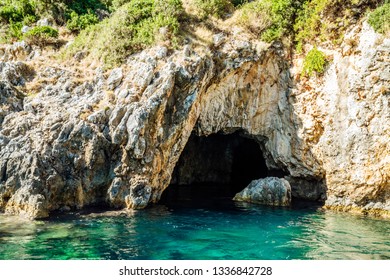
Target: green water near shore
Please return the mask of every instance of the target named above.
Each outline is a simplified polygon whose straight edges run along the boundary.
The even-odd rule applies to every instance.
[[[390,224],[388,220],[375,219],[338,213],[323,211],[315,207],[306,207],[290,209],[265,207],[241,204],[231,204],[213,207],[177,207],[157,206],[125,215],[103,216],[75,214],[55,217],[45,221],[27,221],[14,217],[0,216],[0,259],[156,259],[161,260],[170,259],[220,259],[224,260],[237,259],[390,259]]]

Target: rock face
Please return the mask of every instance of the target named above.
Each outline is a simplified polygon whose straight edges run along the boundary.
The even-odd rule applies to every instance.
[[[46,217],[53,210],[77,208],[104,202],[115,208],[143,208],[158,201],[163,191],[170,184],[173,171],[191,134],[206,136],[217,133],[230,134],[238,131],[259,144],[268,169],[283,171],[291,185],[292,196],[325,201],[327,206],[344,210],[358,209],[362,211],[385,215],[390,212],[389,81],[389,39],[382,39],[365,24],[361,30],[354,30],[353,37],[359,41],[356,49],[346,48],[348,54],[336,49],[332,53],[334,60],[323,78],[315,78],[305,81],[296,79],[295,68],[288,63],[283,46],[276,43],[265,47],[237,36],[219,40],[212,50],[193,51],[188,44],[184,49],[168,56],[165,47],[156,47],[130,57],[127,64],[106,75],[99,68],[90,78],[81,81],[72,71],[52,66],[36,74],[49,81],[35,97],[25,97],[1,67],[0,148],[0,210],[7,213],[35,218]]]
[[[266,178],[252,181],[244,190],[236,194],[233,200],[253,203],[258,204],[276,206],[287,206],[291,205],[291,187],[288,181],[284,179],[280,179],[275,177],[268,177]]]
[[[332,51],[328,53],[333,57],[333,62],[329,67],[324,77],[320,80],[313,80],[305,84],[298,84],[293,92],[294,98],[294,113],[295,122],[300,124],[298,131],[298,137],[308,144],[313,155],[321,162],[321,166],[325,171],[325,182],[327,190],[326,207],[346,211],[353,211],[376,214],[381,212],[386,217],[390,208],[390,103],[390,39],[375,33],[368,24],[364,23],[347,34],[341,50]],[[350,45],[357,45],[352,51]]]

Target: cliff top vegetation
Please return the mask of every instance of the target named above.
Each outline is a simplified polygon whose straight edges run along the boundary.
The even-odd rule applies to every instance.
[[[70,58],[81,51],[92,60],[98,60],[109,68],[120,64],[131,54],[156,43],[164,45],[171,49],[177,48],[190,41],[202,44],[211,44],[211,35],[220,32],[228,34],[238,27],[253,38],[269,43],[279,39],[300,53],[306,53],[312,48],[307,46],[316,46],[324,43],[339,44],[346,30],[369,13],[369,22],[377,31],[385,34],[389,34],[389,23],[390,5],[389,0],[274,0],[142,0],[86,0],[82,1],[68,0],[0,0],[0,19],[1,41],[5,43],[26,40],[33,44],[44,46],[50,44],[71,42],[63,52],[63,57]]]

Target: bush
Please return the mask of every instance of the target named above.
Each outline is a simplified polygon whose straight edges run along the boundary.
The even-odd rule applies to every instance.
[[[234,6],[233,5],[231,1],[227,0],[196,0],[195,3],[199,11],[201,18],[205,18],[211,15],[220,18],[224,17],[226,14],[232,11]]]
[[[174,40],[179,31],[180,27],[179,19],[183,11],[181,0],[129,0],[128,3],[124,4],[114,12],[112,16],[93,26],[91,26],[81,32],[72,45],[67,51],[67,55],[73,55],[77,52],[83,50],[87,51],[92,58],[102,60],[107,67],[112,67],[123,62],[126,57],[133,53],[153,44],[157,39],[170,40]],[[164,32],[159,31],[163,28]]]
[[[291,23],[293,19],[295,13],[294,0],[268,0],[264,2],[271,7],[271,15],[270,15],[272,23],[264,32],[261,36],[262,39],[267,42],[271,42],[282,37],[291,27]]]
[[[111,9],[112,10],[114,11],[118,9],[125,4],[129,2],[129,0],[112,0]]]
[[[35,7],[34,2],[27,0],[0,0],[0,17],[3,22],[8,23],[15,22],[22,22],[25,17],[35,17]]]
[[[110,5],[112,1],[108,0],[85,0],[81,1],[71,0],[62,0],[58,1],[44,0],[39,1],[49,1],[46,10],[50,9],[52,15],[56,20],[58,24],[62,25],[66,25],[69,30],[74,31],[78,31],[82,30],[91,25],[95,24],[99,22],[99,20],[95,12],[98,10],[108,10]]]
[[[37,17],[35,11],[35,5],[33,1],[25,0],[0,0],[0,20],[5,26],[6,31],[1,37],[2,41],[8,42],[21,39],[23,36],[21,30],[24,25],[28,25],[33,23],[37,21]]]
[[[49,26],[36,26],[24,34],[24,38],[29,44],[43,46],[52,43],[54,43],[56,38],[58,38],[58,31],[55,29]]]
[[[265,1],[256,1],[243,5],[239,12],[238,20],[238,24],[248,29],[253,33],[259,36],[272,24],[271,11],[271,6]]]
[[[389,34],[390,32],[390,2],[386,0],[386,3],[376,9],[372,12],[371,12],[369,16],[368,23],[373,27],[376,32],[384,34]]]
[[[5,34],[5,37],[6,41],[11,41],[15,39],[19,40],[20,39],[23,37],[23,34],[21,30],[23,26],[24,25],[20,22],[13,22],[11,21],[10,25],[9,23],[9,28],[7,34]]]
[[[319,74],[323,73],[325,71],[325,67],[327,63],[326,57],[324,53],[316,48],[315,46],[313,49],[309,51],[305,58],[303,68],[303,73],[301,73],[305,76],[312,76],[315,72]]]
[[[299,1],[304,4],[297,10],[297,14],[294,26],[295,40],[298,52],[302,52],[304,44],[309,44],[314,45],[324,41],[329,41],[336,45],[340,44],[347,29],[360,18],[364,15],[367,9],[377,6],[382,0],[373,0],[369,1],[365,0],[310,0],[308,1]]]
[[[95,11],[98,9],[108,10],[108,5],[112,4],[111,3],[111,1],[94,0],[81,0],[83,1],[77,0],[65,0],[55,1],[49,0],[45,0],[43,1],[56,2],[62,2],[66,5],[68,12],[75,12],[79,15],[87,14],[91,11]]]
[[[303,49],[303,44],[312,40],[320,36],[322,30],[323,21],[322,23],[321,15],[328,4],[328,0],[313,0],[305,2],[302,8],[298,12],[296,21],[294,27],[296,34],[295,39],[297,43],[297,49],[300,53]]]
[[[95,14],[91,13],[90,12],[86,14],[80,15],[73,11],[70,16],[70,18],[67,22],[66,27],[71,31],[80,31],[86,28],[91,25],[93,25],[99,22],[98,18]]]
[[[2,21],[6,23],[15,22],[19,22],[23,20],[23,16],[19,10],[13,6],[1,6],[0,9],[0,17]]]
[[[248,0],[231,0],[230,2],[232,3],[234,7],[240,6],[248,2]]]
[[[239,12],[238,23],[239,24],[247,28],[255,34],[261,37],[261,39],[267,42],[271,42],[279,38],[292,28],[291,25],[295,11],[294,2],[293,0],[257,0],[243,5]]]

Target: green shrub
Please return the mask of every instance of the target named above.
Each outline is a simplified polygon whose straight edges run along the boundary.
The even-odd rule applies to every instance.
[[[14,21],[19,22],[23,20],[23,16],[19,10],[13,6],[1,6],[0,9],[0,17],[3,22],[10,23],[11,21],[16,22]]]
[[[38,0],[39,2],[43,2],[40,6],[41,14],[48,13],[44,11],[49,11],[48,14],[56,20],[57,24],[62,25],[66,25],[70,24],[72,31],[80,30],[84,28],[89,25],[96,24],[97,17],[95,14],[95,10],[108,10],[110,5],[112,1],[108,0],[85,0],[81,1],[77,0],[61,0],[57,1],[47,0]]]
[[[67,7],[69,11],[73,11],[80,15],[87,14],[91,12],[89,11],[94,11],[98,9],[108,9],[107,5],[107,1],[95,0],[81,0],[83,1],[77,0],[62,0],[67,6]]]
[[[205,18],[209,16],[214,16],[220,18],[224,17],[226,14],[232,11],[234,6],[233,5],[231,1],[227,0],[196,0],[195,3],[199,11],[201,18]]]
[[[83,50],[87,51],[92,58],[102,60],[107,67],[112,67],[123,62],[126,57],[133,53],[153,44],[157,39],[168,40],[174,40],[179,31],[180,27],[179,19],[183,11],[181,0],[129,0],[128,3],[124,4],[114,12],[112,16],[95,25],[89,27],[82,31],[71,46],[67,51],[66,55],[73,55],[77,52]],[[160,32],[160,28],[164,28],[164,32]]]
[[[303,70],[302,74],[305,76],[312,76],[315,72],[319,74],[324,73],[327,62],[326,55],[315,47],[313,49],[309,51],[305,58],[303,66]]]
[[[247,0],[231,0],[230,2],[232,3],[234,7],[237,7],[247,3],[249,1]]]
[[[111,9],[111,10],[115,11],[116,10],[125,4],[129,2],[129,0],[112,0]]]
[[[303,5],[302,9],[298,10],[296,21],[294,27],[296,33],[295,38],[297,45],[297,49],[300,53],[303,49],[303,44],[313,39],[318,37],[321,33],[322,26],[322,22],[321,15],[328,4],[328,0],[313,0],[311,1],[306,1]]]
[[[247,28],[257,35],[263,40],[267,42],[271,42],[278,39],[288,31],[291,27],[295,11],[294,2],[293,0],[257,0],[243,5],[239,11],[238,24],[239,24]]]
[[[86,28],[91,25],[93,25],[99,22],[98,18],[95,14],[91,13],[80,15],[73,11],[70,16],[70,18],[67,22],[66,27],[71,31],[80,31]]]
[[[271,7],[268,2],[264,1],[254,1],[243,5],[239,11],[238,24],[250,30],[255,34],[259,36],[272,24],[271,11]]]
[[[23,26],[24,25],[20,22],[13,22],[11,21],[10,25],[9,23],[9,28],[7,34],[5,35],[6,37],[6,41],[11,41],[14,39],[20,40],[23,36],[23,34],[21,30]]]
[[[22,22],[25,17],[28,17],[35,16],[35,6],[33,1],[27,0],[0,0],[0,18],[3,22],[7,23],[16,22]]]
[[[58,39],[58,31],[55,29],[49,26],[36,26],[24,34],[24,38],[29,44],[43,46],[54,42],[57,37]]]
[[[308,0],[304,1],[299,1],[303,3],[297,11],[294,27],[295,38],[295,42],[297,46],[297,51],[302,53],[304,44],[309,44],[314,45],[325,41],[329,41],[336,45],[340,44],[347,29],[360,18],[364,15],[366,10],[376,6],[382,0],[373,0],[369,1],[365,0]]]
[[[261,36],[262,39],[267,42],[271,42],[282,37],[291,26],[292,19],[295,12],[294,4],[294,0],[267,0],[268,4],[271,8],[271,15],[270,15],[272,23],[264,32]]]
[[[5,32],[1,36],[1,41],[8,42],[21,39],[23,35],[21,31],[23,25],[28,25],[33,23],[37,21],[37,17],[35,11],[35,5],[33,1],[25,0],[0,0],[0,22],[5,25]]]
[[[181,18],[184,14],[184,9],[181,0],[155,0],[154,13],[156,15],[167,15],[172,18]]]
[[[112,4],[112,0],[82,0],[84,1],[73,0],[0,0],[0,24],[3,23],[3,27],[6,31],[2,37],[7,38],[7,41],[16,39],[20,39],[20,34],[16,31],[16,27],[22,25],[30,26],[40,18],[48,17],[54,19],[57,25],[67,25],[71,31],[78,31],[83,29],[98,22],[98,17],[94,14],[97,9],[108,10]]]
[[[23,24],[24,25],[29,26],[36,22],[37,22],[38,19],[37,16],[33,15],[28,15],[24,17],[22,22]]]
[[[384,34],[389,34],[390,32],[390,1],[386,1],[383,5],[379,7],[372,12],[371,12],[369,16],[368,23],[373,27],[376,32]]]

